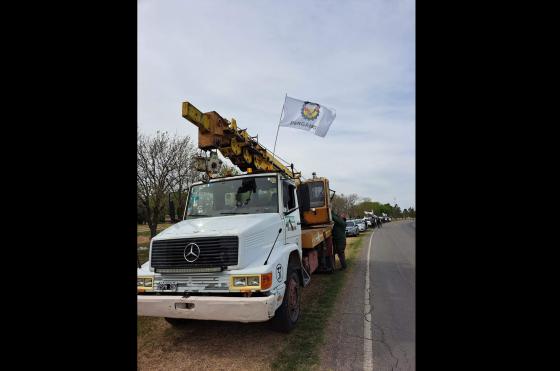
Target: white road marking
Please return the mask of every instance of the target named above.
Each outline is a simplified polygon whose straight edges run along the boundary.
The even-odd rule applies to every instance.
[[[370,264],[371,246],[372,238],[375,232],[373,231],[369,241],[369,245],[367,255],[367,265],[365,279],[365,283],[364,322],[364,359],[363,366],[364,370],[373,370],[373,358],[372,351],[373,345],[372,322],[372,318],[370,300]]]

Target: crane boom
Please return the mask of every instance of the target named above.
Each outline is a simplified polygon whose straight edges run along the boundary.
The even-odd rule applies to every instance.
[[[293,164],[289,167],[283,164],[267,149],[262,145],[258,143],[258,136],[254,137],[250,136],[246,130],[238,128],[236,120],[232,118],[230,122],[214,111],[203,113],[190,102],[186,101],[182,103],[182,116],[189,121],[198,127],[198,147],[202,150],[219,150],[223,156],[228,158],[243,171],[253,170],[266,171],[278,171],[283,173],[291,178],[299,179],[302,173],[294,171]]]

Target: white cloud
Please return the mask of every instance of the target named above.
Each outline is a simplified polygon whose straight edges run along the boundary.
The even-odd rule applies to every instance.
[[[138,43],[138,114],[140,131],[151,133],[160,130],[196,136],[196,128],[180,116],[181,102],[187,99],[204,111],[216,110],[226,118],[236,118],[240,126],[259,136],[264,145],[272,148],[284,95],[317,102],[336,109],[337,116],[326,138],[287,128],[281,128],[277,148],[280,155],[291,161],[309,177],[313,171],[330,178],[332,187],[339,193],[354,193],[383,202],[393,202],[393,196],[402,207],[415,206],[415,6],[413,1],[211,1],[139,0]]]

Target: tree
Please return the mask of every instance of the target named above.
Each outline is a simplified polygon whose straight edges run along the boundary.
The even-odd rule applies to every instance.
[[[355,206],[357,201],[359,198],[357,194],[351,194],[346,196],[343,194],[335,195],[333,199],[331,204],[333,209],[336,213],[340,215],[344,214],[348,215],[349,218],[353,218],[357,213]]]
[[[196,150],[189,136],[183,137],[174,137],[171,141],[171,146],[175,148],[175,160],[169,176],[171,185],[170,192],[172,192],[173,202],[169,202],[170,206],[175,208],[173,212],[169,211],[172,222],[176,222],[184,209],[188,190],[191,184],[196,181],[200,180],[200,174],[195,167],[194,156]]]
[[[340,195],[335,194],[331,201],[331,207],[333,211],[339,215],[343,213],[344,203],[344,194],[340,194]]]
[[[165,211],[168,200],[168,193],[175,189],[181,190],[189,184],[190,178],[194,174],[188,170],[192,165],[192,155],[194,149],[188,136],[181,138],[177,136],[170,138],[166,132],[157,132],[154,138],[137,133],[137,197],[145,212],[146,220],[150,229],[151,238],[156,235],[158,223],[165,219]]]
[[[405,208],[403,211],[402,216],[403,214],[403,218],[407,219],[409,216],[409,209]]]
[[[146,215],[144,207],[139,198],[137,198],[137,224],[145,224],[146,222]]]
[[[414,218],[416,218],[416,212],[414,208],[410,207],[408,212],[409,216],[409,217]]]
[[[400,208],[397,204],[395,204],[392,209],[392,212],[391,217],[393,218],[397,218],[402,217],[402,212]]]
[[[359,203],[354,207],[355,213],[359,216],[364,216],[366,211],[373,211],[377,216],[377,211],[379,208],[379,203],[377,202],[371,201],[369,198],[365,198]]]

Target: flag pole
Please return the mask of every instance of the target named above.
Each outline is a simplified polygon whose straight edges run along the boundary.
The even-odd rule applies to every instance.
[[[277,142],[278,135],[279,131],[280,123],[284,109],[285,102],[284,100],[281,112],[277,129],[277,131],[274,145],[273,154],[273,160],[275,157],[275,150]],[[285,100],[286,100],[287,96],[287,92],[285,95]]]

